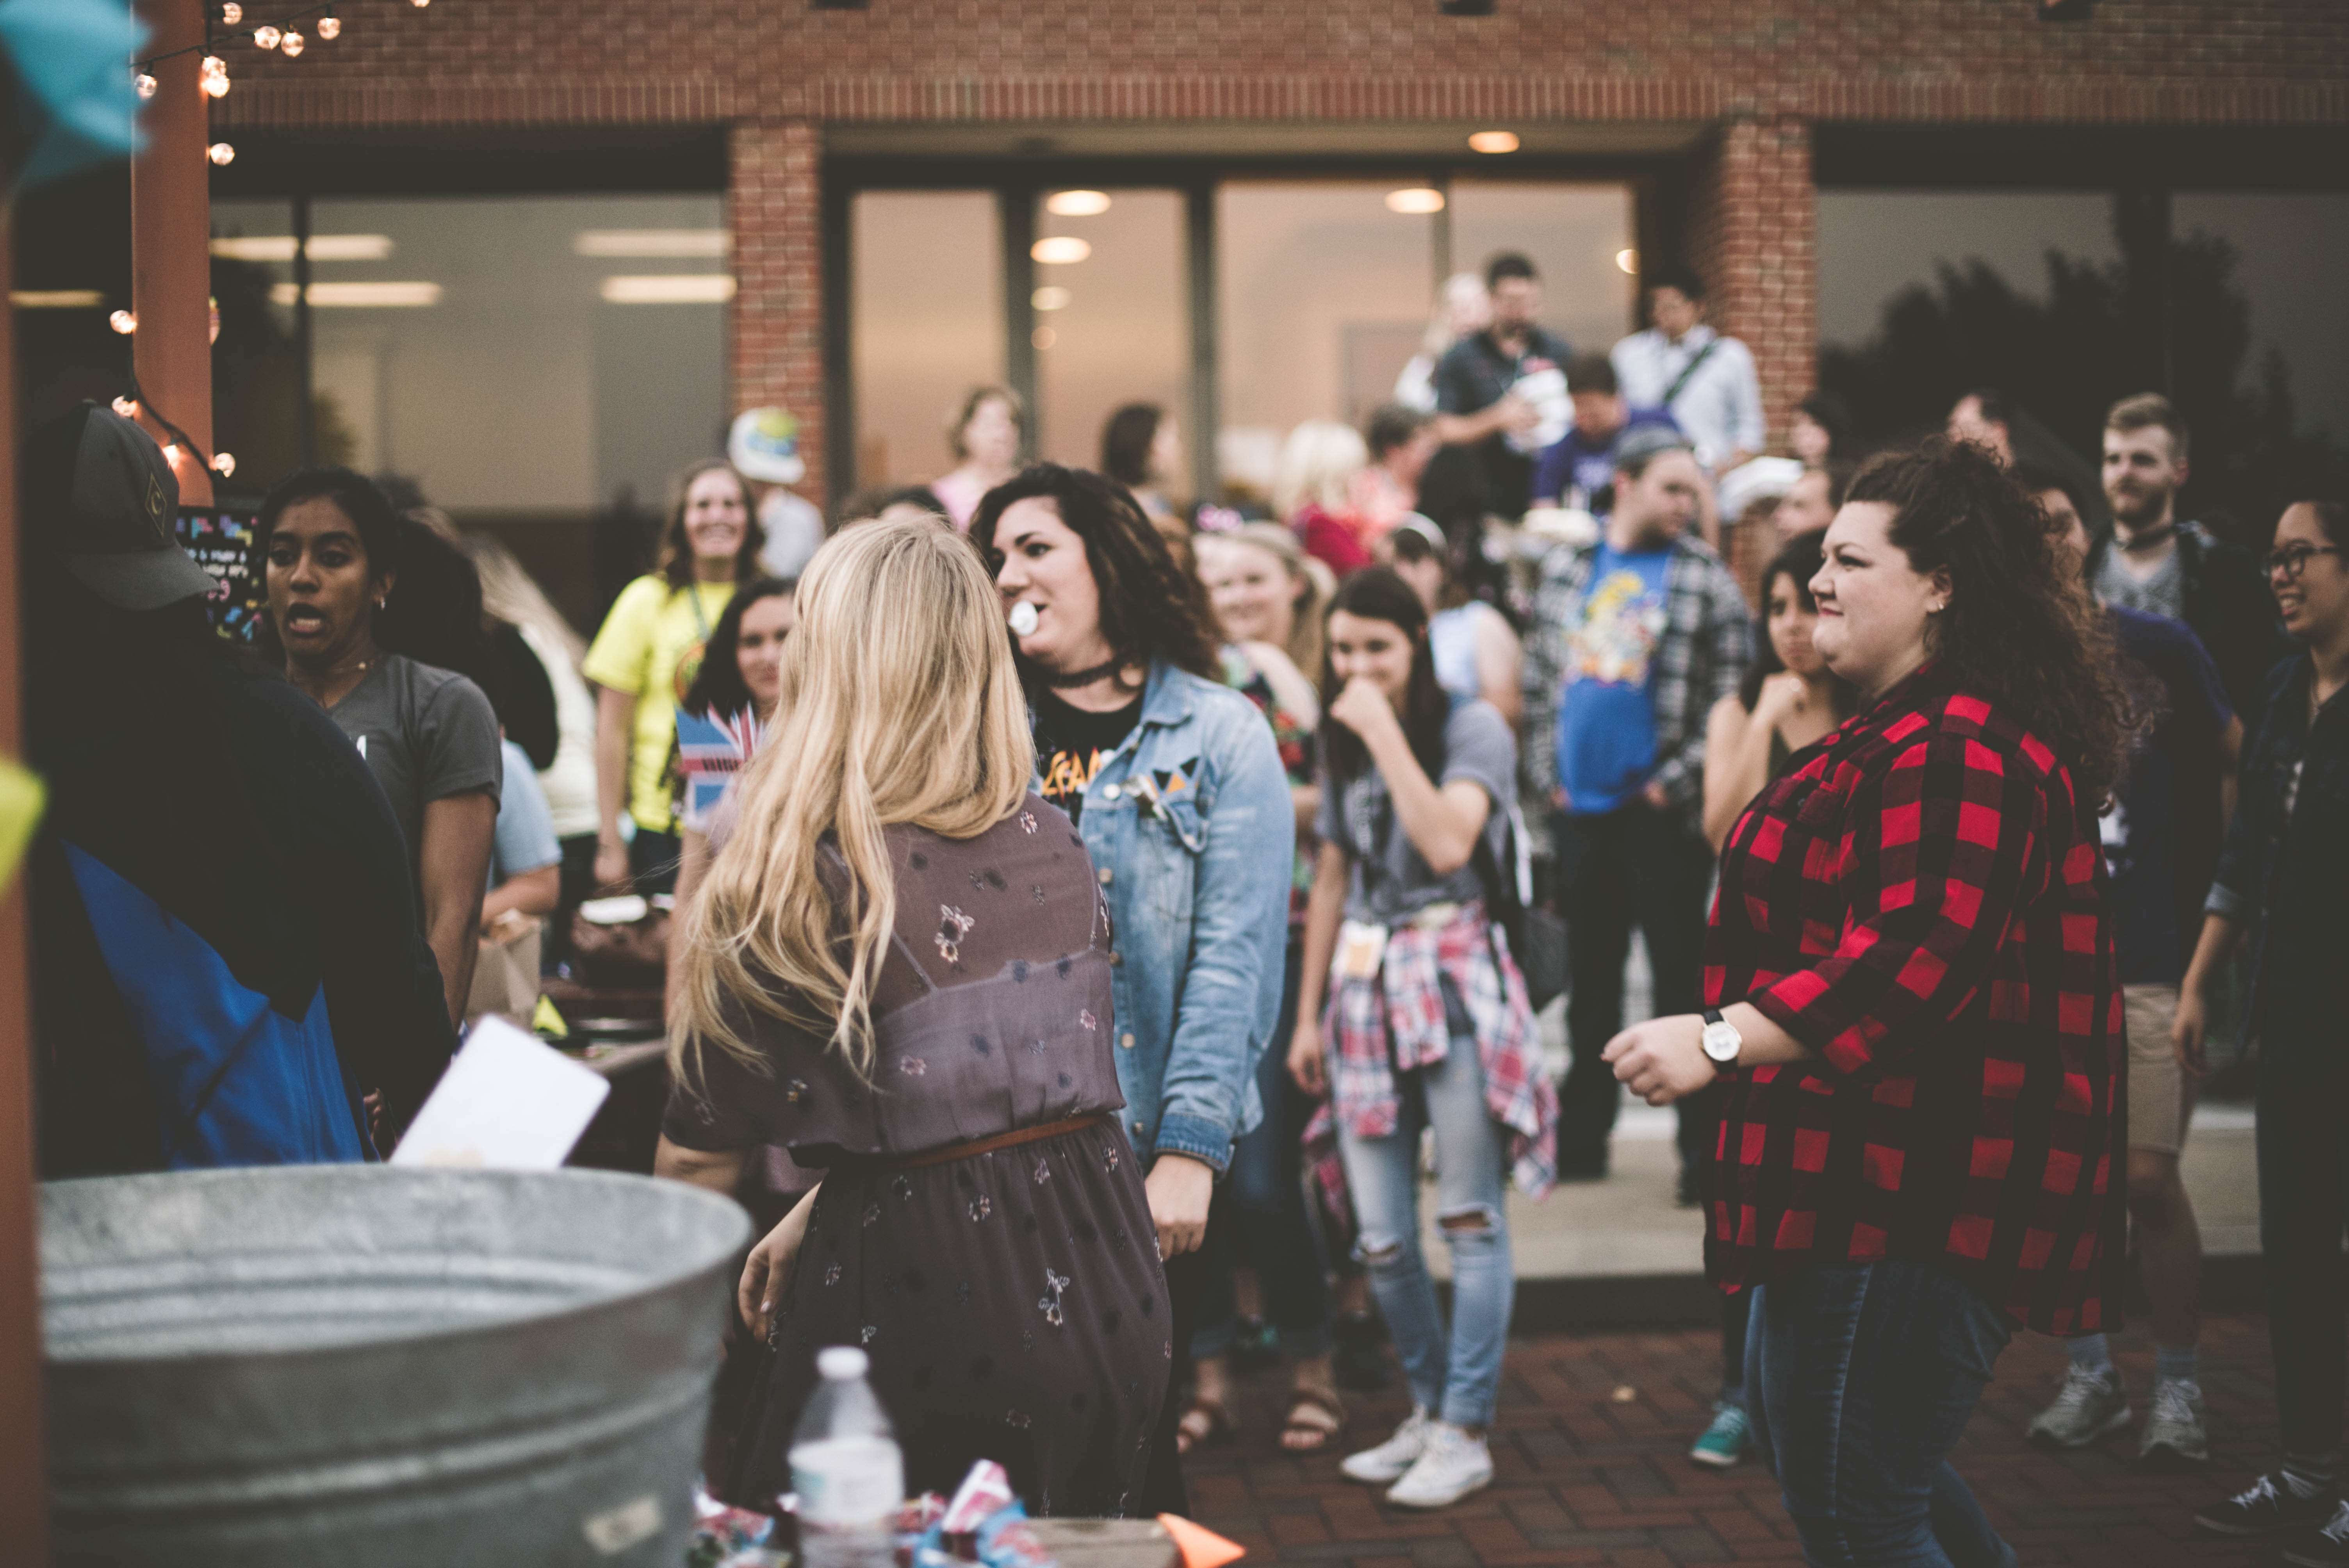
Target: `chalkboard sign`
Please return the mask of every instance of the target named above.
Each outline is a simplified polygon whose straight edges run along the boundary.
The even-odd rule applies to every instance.
[[[253,572],[250,555],[258,507],[232,505],[209,507],[181,506],[178,516],[177,537],[189,554],[216,580],[208,605],[215,630],[235,640],[249,643],[255,639],[266,596],[265,583]]]

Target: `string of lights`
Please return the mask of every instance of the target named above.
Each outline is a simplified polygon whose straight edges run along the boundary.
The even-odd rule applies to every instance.
[[[342,24],[334,0],[320,2],[250,27],[251,42],[258,49],[294,58],[303,55],[309,40],[296,25],[316,18],[313,27],[319,41],[331,42],[341,36]],[[222,98],[231,89],[226,62],[215,50],[226,40],[214,35],[215,14],[207,9],[205,41],[140,58],[132,63],[137,90],[142,98],[153,98],[160,85],[151,68],[161,62],[196,53],[203,56],[200,84],[206,95]],[[234,32],[244,30],[245,6],[237,0],[222,0],[217,10],[217,22]],[[426,8],[432,0],[409,0],[414,8]]]

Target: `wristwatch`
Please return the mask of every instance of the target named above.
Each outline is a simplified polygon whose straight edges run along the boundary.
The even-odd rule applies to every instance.
[[[1737,1028],[1727,1021],[1720,1009],[1705,1008],[1701,1015],[1704,1025],[1700,1041],[1705,1056],[1721,1067],[1735,1066],[1744,1041]]]

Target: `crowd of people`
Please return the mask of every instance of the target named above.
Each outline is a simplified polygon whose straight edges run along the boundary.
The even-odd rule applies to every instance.
[[[2013,1331],[2064,1336],[2071,1370],[2032,1435],[2079,1448],[2135,1419],[2109,1350],[2133,1233],[2157,1357],[2139,1452],[2153,1465],[2208,1460],[2197,1367],[2201,1248],[2178,1164],[2216,1018],[2259,1044],[2257,1160],[2283,1454],[2276,1470],[2197,1515],[2215,1533],[2293,1532],[2292,1563],[2349,1563],[2349,1513],[2334,1469],[2344,1400],[2344,1079],[2338,1045],[2349,812],[2349,526],[2337,497],[2295,502],[2257,556],[2181,515],[2189,433],[2158,394],[2111,408],[2098,489],[2016,447],[2005,398],[1970,392],[1942,435],[1847,466],[1842,409],[1814,395],[1772,456],[1751,355],[1710,327],[1696,275],[1651,273],[1648,329],[1588,356],[1543,329],[1536,269],[1513,254],[1445,284],[1427,350],[1361,428],[1312,420],[1286,442],[1265,514],[1176,501],[1185,469],[1175,419],[1139,403],[1107,422],[1099,472],[1021,460],[1028,413],[1009,388],[974,387],[946,421],[950,469],[811,523],[789,417],[756,409],[678,483],[655,561],[584,645],[506,552],[338,468],[289,476],[261,509],[253,554],[269,612],[252,648],[211,634],[208,577],[169,541],[171,473],[136,425],[92,406],[36,431],[26,450],[30,751],[53,802],[33,859],[44,1171],[48,1174],[376,1157],[394,1143],[474,1016],[526,1009],[583,900],[618,892],[664,910],[672,1085],[655,1171],[766,1203],[738,1294],[745,1339],[773,1353],[726,1491],[771,1498],[821,1346],[864,1346],[919,1491],[996,1458],[1039,1512],[1185,1512],[1182,1456],[1228,1433],[1237,1365],[1278,1362],[1289,1393],[1279,1440],[1410,1507],[1444,1508],[1484,1487],[1516,1281],[1505,1192],[1603,1178],[1624,1093],[1676,1110],[1680,1190],[1722,1295],[1723,1389],[1692,1460],[1769,1463],[1812,1563],[2013,1561],[1947,1459]],[[1568,1070],[1553,1081],[1528,980],[1537,916],[1563,923]],[[1344,1394],[1390,1378],[1380,1323],[1413,1404],[1400,1428],[1355,1443]],[[1453,1284],[1442,1305],[1421,1242],[1428,1186]],[[1632,934],[1644,948],[1652,1016],[1624,1024]]]

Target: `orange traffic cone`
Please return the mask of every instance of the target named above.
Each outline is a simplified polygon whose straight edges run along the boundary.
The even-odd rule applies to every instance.
[[[1176,1515],[1162,1513],[1156,1519],[1175,1542],[1181,1553],[1185,1568],[1221,1568],[1245,1555],[1244,1548],[1192,1522]]]

